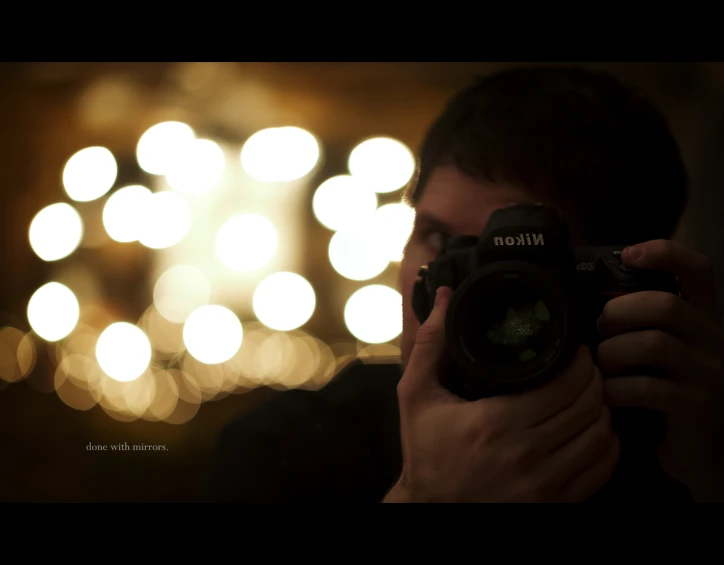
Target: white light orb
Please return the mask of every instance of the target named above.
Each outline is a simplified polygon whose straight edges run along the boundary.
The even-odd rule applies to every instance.
[[[310,133],[298,127],[276,127],[262,130],[252,135],[243,146],[241,153],[241,162],[246,173],[257,180],[270,183],[279,182],[290,182],[304,177],[313,170],[320,158],[320,149],[317,139]]]
[[[200,362],[210,365],[224,363],[233,357],[241,346],[243,338],[243,331],[241,323],[236,315],[230,310],[219,305],[206,305],[195,310],[187,319],[183,328],[183,341],[190,355]]]
[[[358,290],[348,299],[344,312],[345,324],[354,337],[369,344],[385,343],[399,336],[402,330],[402,295],[394,289],[383,285],[368,285]]]
[[[175,121],[167,121],[155,125],[148,129],[141,137],[138,143],[136,152],[138,164],[146,172],[156,175],[165,175],[173,171],[175,165],[187,155],[188,147],[195,141],[195,133],[189,125]]]
[[[379,137],[364,141],[354,148],[350,155],[348,163],[349,170],[352,175],[371,187],[375,192],[382,193],[392,192],[405,186],[413,176],[415,168],[415,160],[414,156],[407,146],[398,140],[386,137]]]
[[[272,259],[278,248],[279,239],[277,231],[271,221],[258,214],[250,213],[235,216],[225,222],[218,231],[215,243],[215,248],[217,256],[226,267],[237,272],[251,272],[264,266]]]
[[[66,192],[71,199],[80,202],[87,202],[95,200],[106,194],[112,187],[117,177],[118,170],[116,161],[113,155],[106,147],[89,147],[74,154],[65,165],[63,172],[63,184]]]
[[[56,203],[46,207],[36,214],[30,225],[29,232],[29,239],[31,247],[38,257],[45,261],[56,261],[67,257],[77,249],[83,237],[83,223],[79,213],[70,205],[66,203]]]
[[[389,261],[398,262],[402,260],[404,250],[413,228],[415,216],[414,209],[403,203],[393,203],[382,206],[375,211],[372,221],[374,231],[387,243],[386,247],[389,251],[388,255]]]
[[[336,232],[331,238],[328,251],[330,261],[333,267],[340,275],[351,280],[359,281],[372,279],[382,273],[389,264],[389,251],[387,243],[376,231],[363,228],[347,229]]]
[[[155,285],[153,295],[154,304],[159,313],[170,322],[177,323],[183,323],[193,311],[202,306],[208,305],[211,297],[211,288],[208,278],[201,270],[191,265],[177,265],[168,269],[160,276]]]
[[[349,228],[369,220],[376,210],[378,203],[378,198],[376,193],[368,188],[364,183],[349,175],[339,175],[324,181],[315,191],[312,204],[314,213],[318,221],[328,229],[336,231],[346,227]]]
[[[224,171],[225,163],[224,153],[220,146],[211,140],[203,139],[196,139],[187,147],[179,160],[175,162],[166,176],[166,180],[173,189],[184,194],[204,194],[209,192],[221,179]]]
[[[66,286],[57,282],[51,282],[42,286],[33,294],[28,303],[27,314],[29,324],[38,336],[49,342],[55,342],[66,337],[73,331],[77,324],[80,316],[80,306],[75,294]]]
[[[123,243],[137,241],[143,233],[143,223],[138,221],[147,214],[153,193],[146,187],[139,185],[131,185],[119,189],[110,196],[104,205],[102,219],[104,227],[109,237],[115,241]]]
[[[152,350],[150,342],[143,330],[132,324],[125,322],[118,322],[110,325],[99,336],[96,346],[96,357],[99,365],[104,372],[114,380],[122,382],[130,382],[141,376],[149,366],[152,355]]]
[[[272,329],[280,331],[289,331],[298,328],[303,325],[312,317],[316,304],[316,299],[314,291],[310,283],[300,275],[290,272],[280,272],[270,275],[260,282],[254,293],[252,303],[255,314],[261,323]]]
[[[190,204],[184,196],[178,193],[170,191],[163,191],[152,194],[145,209],[139,218],[142,232],[139,240],[142,245],[152,249],[163,249],[171,247],[181,241],[189,231],[192,223],[192,212]]]

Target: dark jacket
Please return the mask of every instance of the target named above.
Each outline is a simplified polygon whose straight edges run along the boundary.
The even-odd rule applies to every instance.
[[[210,501],[222,502],[380,502],[399,477],[402,461],[396,388],[401,376],[400,365],[357,361],[347,366],[330,384],[318,391],[293,390],[282,393],[242,414],[223,431],[212,466],[209,485]],[[691,502],[691,497],[683,486],[668,479],[659,468],[653,468],[634,454],[624,455],[615,476],[590,502]]]

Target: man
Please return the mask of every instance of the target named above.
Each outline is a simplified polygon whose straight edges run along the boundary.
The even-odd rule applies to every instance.
[[[591,500],[613,477],[621,456],[620,442],[611,425],[611,407],[648,408],[666,415],[666,434],[657,455],[666,482],[648,498],[680,499],[724,500],[722,401],[724,336],[716,319],[715,288],[708,260],[700,254],[670,241],[686,201],[688,177],[676,143],[659,111],[608,75],[579,69],[538,67],[505,71],[482,79],[455,97],[428,132],[421,149],[418,174],[407,194],[417,216],[401,268],[403,303],[402,366],[355,364],[319,392],[289,391],[237,419],[223,434],[212,478],[213,500],[248,501],[492,502],[529,501],[558,502]],[[511,203],[538,203],[558,209],[570,224],[574,245],[640,244],[625,249],[621,260],[632,268],[664,270],[678,277],[682,297],[656,292],[643,292],[611,299],[596,324],[602,339],[594,366],[591,351],[582,346],[573,362],[547,384],[529,392],[466,402],[440,385],[440,371],[445,354],[443,322],[452,290],[441,288],[430,316],[421,326],[410,304],[419,267],[433,260],[447,236],[482,233],[492,212]],[[640,374],[608,380],[602,377],[650,366],[664,373],[664,379]],[[634,489],[626,497],[640,496]]]

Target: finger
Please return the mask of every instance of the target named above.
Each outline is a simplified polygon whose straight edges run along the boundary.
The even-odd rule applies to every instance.
[[[606,303],[597,323],[598,333],[605,338],[627,332],[648,329],[658,329],[675,336],[695,347],[701,346],[719,349],[724,341],[724,332],[718,327],[701,318],[701,314],[689,303],[669,293],[654,291],[642,291],[614,298]]]
[[[580,346],[571,364],[559,375],[543,386],[517,395],[501,396],[478,400],[486,409],[501,412],[514,412],[513,420],[517,428],[524,428],[536,426],[572,406],[589,385],[595,374],[595,366],[592,361],[589,348],[585,346]]]
[[[620,442],[617,436],[613,435],[608,448],[601,457],[592,464],[570,480],[561,488],[561,492],[559,500],[562,502],[583,502],[589,498],[603,487],[612,477],[619,461],[620,453]]]
[[[414,395],[423,391],[442,390],[439,380],[439,376],[443,363],[445,348],[445,334],[444,327],[448,304],[453,292],[449,287],[440,287],[437,292],[433,309],[426,321],[422,324],[418,330],[410,358],[400,383],[401,392],[408,396]]]
[[[604,397],[603,378],[597,369],[596,374],[585,389],[572,406],[541,423],[531,429],[531,440],[534,444],[536,452],[542,456],[546,456],[555,451],[561,446],[567,443],[589,427],[598,419],[605,408]]]
[[[716,294],[716,289],[711,262],[706,256],[677,242],[661,239],[650,241],[626,248],[622,251],[622,260],[627,266],[649,270],[660,270],[678,277],[680,291],[682,298],[691,304],[696,309],[705,314],[710,321],[718,322],[718,310]]]
[[[605,399],[608,405],[612,407],[641,408],[655,410],[665,414],[675,414],[683,404],[685,391],[679,384],[666,380],[654,377],[638,376],[627,376],[608,379],[604,382]]]
[[[671,379],[679,381],[689,381],[704,376],[708,376],[712,371],[713,367],[709,366],[700,353],[677,338],[659,330],[644,330],[631,332],[617,335],[600,343],[597,350],[599,368],[604,375],[614,374],[625,369],[648,367],[664,370]]]
[[[540,473],[542,483],[548,485],[552,492],[559,492],[569,480],[578,475],[599,460],[610,448],[615,436],[612,431],[610,411],[605,407],[594,422],[570,441],[560,447],[546,458]]]

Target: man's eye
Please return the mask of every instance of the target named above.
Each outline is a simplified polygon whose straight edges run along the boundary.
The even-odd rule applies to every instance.
[[[435,230],[431,230],[423,234],[423,239],[426,245],[432,250],[436,253],[439,253],[443,248],[445,241],[448,237],[445,233]]]

